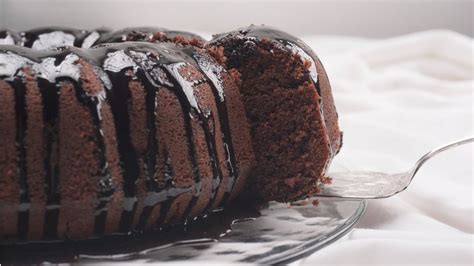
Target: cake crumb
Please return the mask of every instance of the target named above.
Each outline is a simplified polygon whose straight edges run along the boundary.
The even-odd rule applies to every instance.
[[[227,59],[224,53],[224,47],[220,46],[212,46],[208,48],[207,51],[219,64],[224,65],[226,64]]]
[[[331,184],[332,182],[332,178],[328,176],[323,176],[320,178],[320,182],[323,184]]]
[[[319,206],[319,201],[320,200],[316,199],[312,201],[312,205],[316,207]]]

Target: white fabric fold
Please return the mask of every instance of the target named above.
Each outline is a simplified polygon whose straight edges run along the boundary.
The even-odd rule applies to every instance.
[[[473,136],[474,73],[473,68],[473,39],[444,29],[407,35],[384,40],[374,40],[340,37],[302,37],[319,55],[324,64],[330,78],[344,136],[344,147],[336,159],[333,169],[366,170],[397,172],[409,169],[421,155],[438,146],[466,136]],[[392,198],[370,201],[366,212],[354,230],[345,238],[315,253],[303,261],[302,265],[346,264],[352,265],[427,264],[456,265],[473,265],[474,202],[473,193],[473,144],[444,153],[434,158],[423,167],[407,190]]]

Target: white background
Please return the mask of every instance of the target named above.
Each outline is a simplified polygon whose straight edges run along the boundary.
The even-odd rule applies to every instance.
[[[472,19],[473,5],[471,0],[349,0],[299,1],[232,0],[220,1],[198,1],[116,0],[0,0],[0,26],[21,30],[42,26],[59,25],[89,28],[104,26],[115,28],[134,26],[155,25],[184,30],[194,30],[213,33],[230,30],[250,24],[266,24],[275,26],[299,36],[309,34],[348,35],[370,37],[388,37],[423,30],[437,28],[450,29],[472,36]]]

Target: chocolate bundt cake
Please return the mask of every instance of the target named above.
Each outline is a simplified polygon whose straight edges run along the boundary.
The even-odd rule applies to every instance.
[[[197,35],[158,28],[132,28],[114,32],[104,30],[86,31],[59,28],[35,30],[21,33],[1,30],[0,45],[0,174],[0,240],[82,239],[110,234],[146,230],[167,225],[185,222],[222,206],[239,196],[255,200],[292,200],[313,194],[317,191],[330,161],[340,148],[341,138],[328,80],[320,62],[311,50],[300,41],[280,31],[263,27],[251,27],[221,35],[207,43]]]

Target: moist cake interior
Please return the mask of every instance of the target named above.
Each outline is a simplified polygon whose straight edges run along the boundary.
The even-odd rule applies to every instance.
[[[240,91],[244,104],[247,117],[250,124],[253,147],[257,161],[256,166],[252,172],[248,196],[256,195],[263,200],[269,199],[283,201],[294,200],[317,192],[319,183],[324,181],[324,178],[318,178],[324,170],[330,154],[323,122],[319,117],[321,98],[318,94],[316,85],[309,77],[309,68],[313,62],[303,60],[299,55],[277,46],[272,41],[263,41],[257,44],[237,39],[232,42],[225,44],[224,50],[217,48],[211,49],[211,53],[220,61],[226,65],[230,72],[240,82]]]

